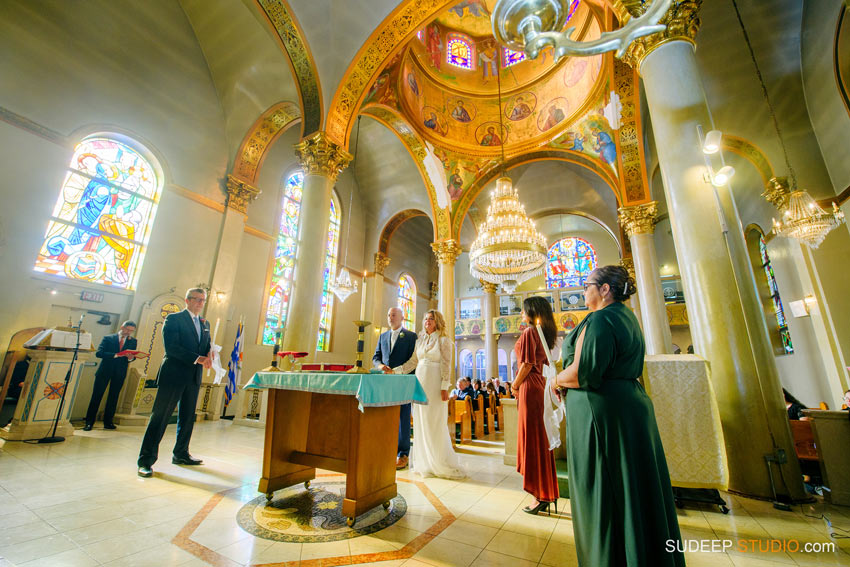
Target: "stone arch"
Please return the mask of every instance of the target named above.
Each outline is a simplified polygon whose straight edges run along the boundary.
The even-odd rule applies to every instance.
[[[417,209],[408,209],[400,212],[393,216],[387,223],[382,231],[380,236],[378,249],[381,254],[388,255],[390,239],[396,230],[406,221],[412,218],[423,216],[427,216],[426,213]]]
[[[268,150],[277,138],[291,126],[302,119],[299,107],[294,102],[284,101],[274,105],[265,111],[255,122],[246,134],[235,156],[232,173],[236,177],[252,185],[256,183],[256,177]]]

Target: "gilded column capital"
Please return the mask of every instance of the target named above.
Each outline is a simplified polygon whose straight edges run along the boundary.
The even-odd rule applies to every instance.
[[[622,58],[623,61],[639,71],[643,61],[650,53],[663,44],[674,41],[686,41],[696,46],[696,35],[700,26],[699,11],[703,0],[676,0],[666,14],[659,23],[667,26],[664,31],[634,39]],[[622,9],[632,16],[638,16],[645,12],[644,4],[628,0],[619,0]]]
[[[498,288],[498,284],[497,284],[483,280],[479,280],[482,285],[483,289],[486,294],[495,294]]]
[[[429,282],[430,299],[435,301],[438,297],[439,286],[438,282]]]
[[[760,195],[781,211],[787,207],[791,191],[787,177],[773,177],[767,182],[765,191]]]
[[[338,176],[348,165],[353,158],[343,147],[329,139],[325,132],[321,131],[301,140],[295,147],[297,156],[305,175],[313,174],[328,177],[335,182]]]
[[[390,258],[384,253],[379,251],[374,254],[374,272],[379,275],[383,276],[385,270],[388,266],[390,262]]]
[[[618,218],[619,222],[629,237],[639,234],[652,234],[654,231],[654,225],[658,222],[657,215],[657,201],[652,201],[644,204],[627,207],[618,208]]]
[[[449,264],[454,265],[458,256],[462,250],[456,240],[448,239],[431,243],[431,246],[440,264]]]
[[[622,258],[620,261],[620,265],[627,270],[628,274],[632,279],[636,279],[636,274],[635,269],[634,262],[633,258],[629,257],[630,258]]]
[[[239,179],[232,175],[228,174],[226,181],[227,199],[227,207],[231,208],[243,214],[247,214],[247,204],[258,197],[261,191],[246,182]]]

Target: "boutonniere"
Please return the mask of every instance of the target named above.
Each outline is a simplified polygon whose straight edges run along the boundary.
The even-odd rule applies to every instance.
[[[404,333],[405,332],[400,332],[399,337],[399,338],[403,338],[405,336]]]

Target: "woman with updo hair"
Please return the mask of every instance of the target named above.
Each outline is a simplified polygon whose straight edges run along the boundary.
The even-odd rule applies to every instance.
[[[622,266],[597,267],[584,282],[586,304],[591,313],[569,334],[564,343],[564,370],[556,376],[557,387],[566,388],[566,411],[571,507],[576,549],[580,565],[588,567],[623,566],[684,566],[685,562],[670,479],[652,403],[638,380],[643,370],[645,347],[642,333],[634,313],[623,302],[637,291],[634,280]]]

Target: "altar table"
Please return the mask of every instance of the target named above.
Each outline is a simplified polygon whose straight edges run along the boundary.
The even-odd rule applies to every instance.
[[[259,488],[270,501],[275,491],[303,482],[307,488],[318,468],[346,474],[346,488],[342,511],[350,527],[357,517],[381,503],[386,509],[397,493],[395,468],[399,422],[398,406],[408,403],[428,404],[427,396],[414,375],[284,372],[257,372],[243,388],[248,389],[268,389],[268,407],[262,471]]]

